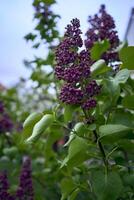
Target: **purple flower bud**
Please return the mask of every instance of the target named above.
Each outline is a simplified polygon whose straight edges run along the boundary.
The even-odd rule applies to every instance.
[[[4,105],[2,101],[0,101],[0,114],[4,113]]]
[[[2,172],[4,173],[0,173],[0,189],[1,187],[0,193],[3,189],[3,191],[7,191],[9,189],[9,185],[6,172]]]
[[[89,97],[92,97],[99,94],[101,87],[97,85],[96,81],[94,80],[92,81],[88,84],[86,88],[86,92]]]
[[[69,84],[66,84],[62,87],[60,95],[60,100],[65,103],[70,104],[80,104],[82,100],[83,96],[83,91],[82,93],[81,89],[78,89]]]
[[[66,65],[72,63],[76,60],[77,56],[77,53],[75,49],[75,46],[71,43],[74,41],[69,39],[71,38],[66,38],[62,41],[64,42],[61,42],[57,49],[55,55],[56,53],[56,57],[57,65]]]
[[[82,34],[82,31],[78,28],[80,28],[80,21],[76,18],[72,20],[71,23],[72,24],[66,25],[68,26],[64,29],[66,29],[65,36],[66,37],[70,38],[70,40],[74,46],[79,47],[81,47],[83,44],[82,39],[80,35]]]
[[[2,115],[2,117],[0,119],[0,133],[11,131],[13,128],[13,123],[10,118],[7,114],[6,114]]]
[[[64,72],[64,76],[63,80],[64,80],[69,83],[77,83],[83,79],[84,78],[85,78],[89,77],[90,73],[90,69],[89,66],[72,66],[70,67],[65,69]]]
[[[78,19],[76,18],[71,21],[71,25],[70,23],[66,28],[65,36],[63,40],[58,47],[56,51],[56,57],[57,65],[66,65],[70,63],[73,63],[76,59],[78,54],[77,53],[78,48],[81,47],[82,47],[83,43],[82,39],[80,35],[82,34],[81,30],[79,29],[80,25],[80,23]]]
[[[76,83],[83,79],[84,78],[88,78],[90,75],[90,66],[92,62],[91,61],[89,55],[89,53],[84,50],[83,49],[77,57],[76,58],[76,62],[79,64],[74,64],[63,66],[63,64],[60,65],[62,66],[56,66],[55,69],[55,73],[56,77],[60,80],[63,80],[69,83]]]
[[[15,198],[8,193],[9,185],[7,176],[6,172],[1,173],[0,171],[0,200],[15,200]]]
[[[55,69],[55,73],[56,77],[60,80],[64,79],[64,72],[65,68],[60,66],[56,66]]]
[[[82,104],[82,108],[86,110],[88,110],[92,108],[96,107],[97,102],[96,101],[95,99],[90,99],[88,100]]]
[[[16,198],[19,200],[34,200],[33,184],[32,183],[31,167],[31,160],[27,157],[25,157],[23,162],[22,169],[20,177],[20,180],[19,187],[16,193]]]
[[[69,83],[78,83],[76,82],[80,81],[81,77],[81,72],[79,67],[71,66],[73,67],[69,67],[64,70],[64,76],[63,80],[64,80]]]

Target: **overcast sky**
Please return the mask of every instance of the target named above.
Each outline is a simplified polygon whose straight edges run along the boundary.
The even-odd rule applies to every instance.
[[[25,58],[30,59],[36,52],[32,50],[30,44],[27,44],[23,38],[26,34],[30,32],[34,27],[32,19],[33,19],[33,15],[32,0],[1,0],[0,7],[0,67],[0,82],[1,82],[8,86],[15,83],[19,78],[20,76],[24,77],[28,75],[28,71],[25,68],[22,62]],[[121,41],[124,37],[125,31],[127,26],[132,6],[134,8],[134,0],[74,0],[57,0],[58,3],[54,6],[54,10],[57,14],[61,15],[61,19],[58,26],[61,33],[63,33],[64,29],[66,25],[71,19],[76,17],[80,19],[83,33],[87,30],[88,25],[87,20],[88,15],[95,14],[98,10],[100,4],[105,4],[109,13],[114,17]],[[46,53],[42,50],[41,54]]]

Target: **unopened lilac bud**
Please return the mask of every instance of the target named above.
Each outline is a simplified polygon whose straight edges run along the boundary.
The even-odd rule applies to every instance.
[[[101,87],[97,85],[96,81],[94,80],[92,81],[88,84],[86,88],[86,92],[88,96],[92,97],[99,94],[100,92]]]
[[[95,99],[90,99],[88,100],[82,104],[82,108],[85,110],[88,110],[92,108],[96,107],[97,102],[96,101]]]
[[[62,87],[60,95],[60,100],[65,103],[70,104],[75,104],[73,105],[77,104],[80,104],[82,100],[83,96],[83,92],[81,90],[74,87],[69,84],[66,84]]]

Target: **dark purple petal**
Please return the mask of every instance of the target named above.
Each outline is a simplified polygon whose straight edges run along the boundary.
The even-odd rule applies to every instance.
[[[101,87],[97,85],[96,81],[94,80],[92,81],[88,84],[86,88],[86,92],[89,97],[92,97],[99,94]]]
[[[96,101],[95,99],[90,99],[88,100],[82,104],[82,108],[86,110],[88,110],[92,108],[96,107],[97,102]]]
[[[70,104],[74,104],[72,105],[79,104],[80,104],[82,100],[83,96],[83,92],[81,90],[74,87],[69,84],[66,84],[62,87],[60,95],[60,100],[65,103]]]

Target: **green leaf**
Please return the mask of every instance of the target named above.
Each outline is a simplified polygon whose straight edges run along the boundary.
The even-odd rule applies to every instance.
[[[27,41],[29,40],[34,41],[37,36],[37,35],[30,33],[28,34],[24,37]]]
[[[120,177],[116,172],[112,172],[108,173],[107,179],[105,176],[106,176],[103,172],[99,171],[95,171],[93,174],[92,179],[93,184],[93,188],[94,192],[97,197],[97,200],[117,200],[117,199],[120,195],[121,192],[123,188],[122,182]]]
[[[69,147],[68,156],[69,159],[73,158],[75,155],[81,153],[79,152],[83,152],[87,150],[88,146],[87,141],[84,139],[77,136],[71,143]]]
[[[134,145],[133,141],[125,139],[126,140],[120,140],[118,143],[119,148],[120,148],[126,151],[127,152],[134,153]]]
[[[61,182],[61,191],[62,195],[61,200],[66,200],[71,194],[74,190],[75,190],[76,186],[71,178],[64,178]]]
[[[108,78],[110,79],[104,79],[103,82],[103,90],[104,94],[108,96],[109,102],[111,101],[111,106],[116,103],[120,95],[120,87],[118,83],[119,82],[117,82],[112,78]]]
[[[38,123],[37,122],[33,129],[33,133],[32,134],[26,141],[28,143],[36,142],[40,137],[46,130],[47,128],[51,126],[54,120],[54,119],[53,115],[49,114],[45,114],[47,115],[44,115]]]
[[[130,109],[134,109],[134,95],[128,95],[130,96],[125,96],[122,101],[122,105],[126,108]]]
[[[76,134],[78,136],[83,136],[90,131],[88,129],[86,126],[83,122],[78,122],[74,127],[71,133],[72,135],[73,133]]]
[[[102,74],[110,70],[110,67],[108,67],[103,59],[99,59],[101,60],[96,61],[91,67],[92,76],[94,76]]]
[[[42,0],[43,3],[46,4],[50,5],[55,3],[57,1],[53,0]],[[38,4],[42,1],[40,0],[34,0],[33,5],[34,6],[38,6]]]
[[[64,121],[67,122],[72,120],[73,113],[76,107],[74,106],[69,105],[65,105],[64,114]]]
[[[21,139],[23,140],[27,138],[31,135],[34,125],[42,118],[43,114],[42,113],[38,113],[34,112],[35,113],[30,114],[26,119],[23,124],[23,129],[22,138]]]
[[[126,83],[126,82],[130,75],[130,71],[127,69],[123,69],[121,70],[116,74],[115,78],[114,78],[116,82],[121,83]]]
[[[104,40],[100,42],[96,42],[92,48],[91,51],[91,58],[92,60],[96,60],[100,59],[103,53],[107,51],[110,47],[110,44],[108,40]]]
[[[33,45],[32,48],[33,48],[37,49],[40,45],[40,43],[37,43]]]
[[[123,67],[129,69],[129,70],[133,70],[134,68],[134,46],[130,46],[128,47],[122,48],[120,52],[119,53],[120,60],[122,61],[123,65]]]
[[[134,178],[134,173],[133,172],[130,174],[126,173],[128,174],[124,174],[123,178],[125,185],[126,186],[130,185],[131,187],[132,188],[133,188]]]
[[[110,142],[110,143],[116,141],[125,137],[127,137],[132,134],[133,135],[132,131],[133,129],[129,127],[119,124],[106,124],[108,125],[103,125],[99,127],[100,138],[99,139]]]
[[[76,136],[76,134],[72,133],[71,132],[68,140],[64,145],[64,147],[69,146],[71,142]]]
[[[50,5],[55,3],[57,1],[53,0],[43,0],[44,3]]]
[[[78,136],[76,136],[70,143],[68,151],[68,155],[67,156],[63,161],[61,167],[61,168],[65,166],[66,164],[70,169],[74,166],[77,166],[81,164],[83,161],[87,159],[87,151],[88,147],[87,140],[84,139]]]
[[[55,150],[54,152],[53,145],[56,141],[58,141],[62,138],[63,138],[61,127],[53,125],[52,125],[50,129],[51,130],[50,135],[49,133],[46,139],[45,148],[44,146],[45,153],[44,151],[45,159],[45,160],[49,159],[54,156]]]
[[[80,190],[79,188],[76,188],[68,198],[68,200],[75,200]]]
[[[6,148],[3,149],[3,153],[8,156],[15,156],[16,153],[18,153],[18,151],[17,147],[13,146],[12,147]]]
[[[108,122],[110,124],[120,124],[124,125],[128,127],[134,128],[134,115],[127,111],[125,111],[121,109],[118,110],[117,108],[113,113],[112,112],[110,118]]]

